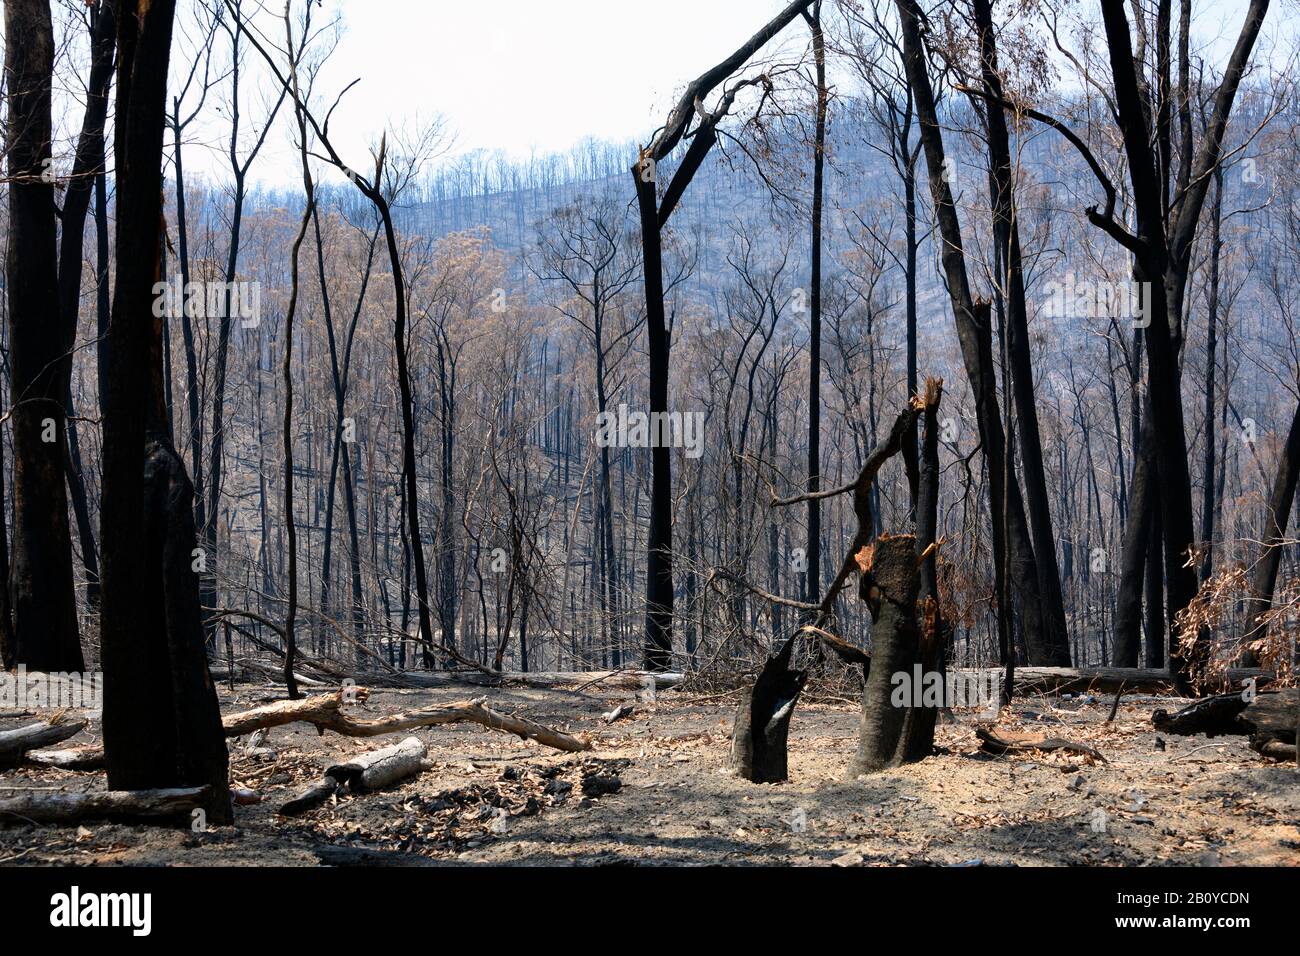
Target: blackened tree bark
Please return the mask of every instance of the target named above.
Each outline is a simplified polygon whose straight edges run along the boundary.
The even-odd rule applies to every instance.
[[[1014,190],[1014,180],[1008,130],[1003,109],[991,106],[986,113],[992,196],[994,240],[1004,267],[999,277],[1005,296],[1011,391],[1015,404],[1018,441],[1042,607],[1043,643],[1050,657],[1070,667],[1069,643],[1044,466],[1031,360],[1024,274]],[[982,84],[992,102],[1003,98],[990,0],[973,0],[974,22],[979,35]]]
[[[1149,448],[1150,436],[1139,434],[1137,438],[1139,444],[1130,489],[1128,515],[1121,547],[1120,562],[1121,569],[1136,568],[1136,574],[1121,574],[1117,590],[1117,602],[1112,647],[1112,664],[1117,667],[1138,667],[1141,653],[1143,590],[1147,552],[1152,535],[1154,511],[1150,497],[1155,494],[1153,467],[1150,455],[1143,453],[1142,448]],[[1149,430],[1150,415],[1143,417]]]
[[[214,608],[217,603],[216,563],[220,504],[224,461],[224,419],[230,336],[233,286],[237,277],[248,172],[263,146],[286,95],[287,87],[282,88],[261,131],[247,156],[241,160],[238,154],[241,120],[239,101],[242,64],[241,38],[248,38],[241,15],[242,0],[227,0],[227,9],[232,15],[230,24],[222,24],[231,37],[231,88],[229,113],[231,126],[228,153],[234,184],[230,238],[224,277],[226,293],[218,324],[209,466],[206,488],[207,498],[206,507],[200,502],[197,519],[203,531],[204,546],[209,569],[202,578],[203,590],[202,601],[204,608]],[[209,642],[215,644],[216,618],[209,613],[205,620],[205,629]]]
[[[9,544],[6,509],[0,506],[0,669],[9,669],[15,665],[14,656],[16,648],[10,599],[10,575]],[[5,489],[4,437],[0,434],[0,504],[6,500]],[[0,412],[3,412],[3,382],[0,380]]]
[[[59,369],[66,398],[67,423],[65,461],[68,489],[76,521],[86,580],[88,606],[97,608],[100,589],[97,548],[94,537],[78,439],[71,388],[72,358],[79,314],[82,283],[85,224],[95,183],[105,169],[105,128],[116,40],[115,0],[104,0],[90,7],[91,44],[91,66],[87,86],[86,108],[62,210],[58,269],[59,319],[64,354]]]
[[[61,372],[66,347],[57,313],[50,314],[58,299],[51,100],[54,42],[49,0],[5,0],[9,228],[6,276],[12,384],[14,536],[11,578],[15,635],[14,660],[34,670],[80,671],[83,666],[77,623],[64,462],[66,418],[66,390]]]
[[[1221,257],[1224,244],[1222,237],[1223,170],[1221,165],[1214,170],[1215,188],[1210,212],[1209,273],[1206,308],[1207,312],[1204,411],[1204,447],[1202,481],[1202,506],[1200,532],[1202,552],[1200,567],[1200,580],[1203,584],[1210,577],[1213,567],[1213,544],[1217,503],[1216,489],[1217,409],[1216,381],[1221,274]]]
[[[1268,627],[1258,619],[1271,609],[1283,551],[1283,546],[1300,476],[1300,407],[1297,407],[1279,462],[1277,471],[1265,514],[1265,528],[1261,546],[1261,553],[1253,573],[1247,619],[1247,641],[1258,641],[1266,636]],[[1253,666],[1255,657],[1248,647],[1248,662],[1243,660],[1243,666]]]
[[[160,279],[160,241],[163,218],[161,160],[167,76],[175,0],[119,0],[115,151],[117,178],[116,279],[110,329],[105,343],[108,378],[103,387],[103,608],[101,618],[102,661],[105,674],[103,729],[109,788],[140,789],[208,785],[205,809],[208,824],[231,822],[226,745],[215,693],[207,667],[196,576],[191,567],[196,546],[191,483],[167,435],[160,318],[154,318],[154,284]]]
[[[740,88],[768,83],[765,77],[739,83],[726,91],[719,106],[711,114],[704,111],[703,100],[745,64],[762,47],[811,6],[814,0],[795,0],[733,54],[689,84],[656,137],[631,170],[636,187],[641,228],[648,339],[650,414],[666,413],[670,362],[670,337],[665,310],[662,262],[662,231],[717,138],[717,124],[727,115]],[[647,565],[647,600],[645,665],[648,670],[666,670],[671,666],[674,595],[673,574],[671,449],[659,442],[652,450],[651,507]],[[660,200],[657,185],[657,168],[683,140],[695,120],[692,142]]]
[[[1222,142],[1237,93],[1269,5],[1269,0],[1253,0],[1218,89],[1201,143],[1180,170],[1175,202],[1170,203],[1166,113],[1153,147],[1149,118],[1135,64],[1124,0],[1102,0],[1102,10],[1115,95],[1115,106],[1127,160],[1136,218],[1137,234],[1130,234],[1110,217],[1113,210],[1089,211],[1089,219],[1133,254],[1135,279],[1148,287],[1145,337],[1149,377],[1148,392],[1159,492],[1167,592],[1166,614],[1169,625],[1169,666],[1180,692],[1189,693],[1204,656],[1203,642],[1190,654],[1181,647],[1175,620],[1197,591],[1197,572],[1188,559],[1195,537],[1179,361],[1182,333],[1182,310],[1196,232],[1214,170],[1221,160]],[[1184,151],[1193,152],[1189,134]],[[1131,567],[1121,573],[1136,574]]]
[[[394,339],[402,418],[403,456],[402,483],[407,530],[416,586],[417,612],[420,626],[424,665],[434,666],[433,643],[427,572],[419,511],[417,467],[415,449],[414,401],[407,346],[409,308],[404,267],[388,194],[384,186],[387,169],[387,136],[383,137],[374,158],[373,182],[345,164],[328,136],[328,117],[324,126],[319,123],[301,97],[295,93],[294,102],[318,143],[336,168],[343,172],[374,207],[382,224],[392,275],[395,314]],[[290,92],[292,85],[265,46],[250,33],[246,36],[279,81],[283,92]],[[225,0],[227,9],[235,19],[238,31],[244,31],[237,0]],[[456,650],[443,644],[444,649],[454,655]]]
[[[333,548],[333,525],[338,468],[341,458],[343,466],[345,508],[349,537],[352,586],[352,606],[351,617],[354,639],[361,640],[361,618],[363,607],[358,531],[356,518],[355,493],[349,456],[344,443],[344,420],[355,334],[372,274],[379,226],[367,238],[366,257],[356,302],[346,331],[341,364],[327,279],[318,208],[312,213],[317,252],[317,269],[331,363],[331,370],[335,401],[335,423],[331,452],[331,461],[326,489],[326,508],[320,596],[322,627],[329,614],[329,595]]]
[[[826,73],[825,40],[821,18],[821,0],[816,0],[809,11],[805,10],[803,15],[811,30],[815,64],[816,88],[816,109],[811,217],[810,308],[809,356],[808,491],[813,495],[808,502],[805,601],[821,591],[820,542],[821,536],[820,499],[814,496],[820,489],[821,351],[822,325],[822,246],[825,154],[828,100]]]
[[[914,0],[897,0],[903,44],[904,65],[917,109],[921,139],[926,155],[930,189],[942,243],[941,258],[964,362],[976,401],[976,414],[982,446],[988,466],[990,511],[994,532],[995,586],[999,595],[1006,593],[1005,583],[1012,582],[1020,596],[1025,623],[1024,636],[1029,663],[1050,666],[1068,666],[1068,647],[1052,647],[1043,632],[1037,567],[1019,486],[1007,465],[1006,440],[997,402],[989,304],[974,302],[966,268],[961,232],[948,175],[948,167],[933,91],[927,71],[921,33],[920,12]],[[1011,646],[1011,602],[1002,598],[997,604],[1000,642],[1009,654]]]

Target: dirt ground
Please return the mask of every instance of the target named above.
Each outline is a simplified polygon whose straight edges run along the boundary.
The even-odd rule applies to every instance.
[[[789,784],[751,785],[726,770],[734,697],[661,690],[656,702],[639,702],[634,717],[606,726],[600,714],[636,696],[630,691],[504,689],[489,691],[489,706],[594,738],[593,752],[569,755],[470,724],[418,729],[434,767],[416,779],[382,793],[346,797],[297,819],[277,818],[276,808],[343,755],[394,743],[402,736],[356,741],[298,723],[269,732],[276,758],[242,756],[244,739],[231,740],[232,782],[259,794],[261,803],[236,808],[237,826],[196,833],[184,828],[89,823],[77,829],[0,820],[0,864],[15,865],[572,865],[1300,865],[1300,775],[1294,766],[1268,764],[1247,748],[1244,738],[1160,738],[1150,727],[1152,709],[1176,709],[1178,701],[1127,697],[1114,722],[1106,723],[1111,699],[1035,698],[1018,701],[998,725],[1090,743],[1108,759],[1095,764],[1074,754],[990,757],[978,751],[973,712],[958,712],[938,729],[938,754],[916,765],[847,783],[842,777],[856,745],[858,708],[850,702],[801,703],[792,725]],[[482,690],[375,690],[359,716],[374,716],[483,694]],[[0,787],[81,788],[104,786],[104,775],[24,768],[0,773]],[[222,690],[223,712],[277,699],[273,688]],[[98,722],[68,744],[97,740]],[[29,717],[0,720],[0,730],[31,723]]]

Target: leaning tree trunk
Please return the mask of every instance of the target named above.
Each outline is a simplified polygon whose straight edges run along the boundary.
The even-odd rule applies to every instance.
[[[1258,648],[1249,645],[1262,640],[1268,633],[1268,625],[1259,619],[1271,610],[1283,549],[1283,545],[1300,475],[1300,407],[1298,405],[1279,463],[1266,513],[1261,555],[1254,569],[1247,618],[1247,645],[1243,655],[1242,666],[1255,666]]]
[[[208,824],[231,822],[226,748],[215,692],[207,667],[199,602],[199,583],[191,565],[196,545],[191,483],[167,436],[162,382],[161,319],[153,319],[154,285],[160,278],[161,162],[165,95],[175,0],[123,0],[118,25],[118,65],[115,144],[118,200],[116,278],[105,365],[110,374],[103,386],[103,598],[101,633],[104,686],[103,734],[109,787],[118,791],[208,785],[203,806]]]

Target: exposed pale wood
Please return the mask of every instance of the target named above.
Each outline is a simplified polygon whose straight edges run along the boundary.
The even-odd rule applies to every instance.
[[[996,733],[988,728],[978,727],[975,732],[981,743],[981,748],[987,752],[998,755],[1039,751],[1048,752],[1060,750],[1085,755],[1102,762],[1106,762],[1106,758],[1097,750],[1087,745],[1063,739],[1003,730]]]
[[[427,746],[416,737],[408,737],[399,744],[357,755],[344,762],[330,766],[319,780],[298,794],[281,808],[279,813],[284,816],[295,816],[321,806],[346,786],[354,792],[368,792],[385,788],[428,769]]]
[[[602,718],[606,724],[611,724],[634,715],[636,708],[634,704],[623,704],[608,712],[602,715]]]
[[[1122,689],[1127,693],[1173,693],[1174,680],[1167,670],[1143,668],[1094,668],[1018,667],[1015,672],[1016,693],[1050,692],[1061,693],[1073,692],[1116,693]],[[1229,669],[1226,679],[1230,688],[1240,687],[1243,681],[1253,678],[1261,688],[1275,676],[1272,672],[1256,669]]]
[[[76,735],[86,726],[86,721],[74,721],[40,722],[12,730],[0,732],[0,766],[10,765],[20,761],[27,751],[47,747]]]
[[[359,703],[369,696],[367,688],[351,688],[333,694],[313,696],[299,700],[281,701],[227,716],[223,720],[227,736],[241,736],[257,730],[297,722],[304,722],[348,736],[361,737],[379,736],[425,727],[461,722],[473,722],[492,729],[520,736],[560,750],[575,752],[589,750],[593,747],[589,739],[567,734],[522,718],[493,711],[478,700],[433,705],[413,711],[372,719],[354,718],[345,712],[344,695]]]
[[[0,791],[0,824],[25,822],[69,824],[91,819],[124,820],[148,818],[165,818],[182,816],[201,806],[208,791],[205,787],[136,791],[106,791],[86,793],[20,790]]]
[[[348,785],[351,789],[367,791],[381,789],[428,768],[427,758],[427,746],[417,738],[412,736],[395,745],[357,755],[344,762],[330,766],[325,774]]]
[[[87,745],[73,748],[29,751],[24,757],[25,762],[37,765],[55,767],[68,770],[87,771],[104,769],[104,753],[101,745]]]

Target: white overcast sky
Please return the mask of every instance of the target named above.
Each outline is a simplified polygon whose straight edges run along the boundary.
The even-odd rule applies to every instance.
[[[342,15],[343,33],[317,88],[318,98],[331,98],[351,81],[359,79],[335,114],[331,137],[348,163],[364,169],[368,146],[383,132],[441,115],[455,136],[452,155],[473,150],[504,151],[520,160],[537,152],[564,151],[586,138],[643,141],[662,122],[675,97],[687,82],[734,50],[789,0],[328,0],[316,23],[335,11]],[[218,111],[228,95],[225,81],[208,99],[204,119],[189,130],[186,163],[191,172],[225,182],[229,177],[226,116]],[[1239,29],[1248,0],[1195,0],[1195,47],[1222,66]],[[286,109],[251,173],[254,182],[277,186],[297,184],[297,158],[289,139]],[[1273,0],[1260,53],[1276,62],[1292,52],[1300,15],[1300,0]],[[247,50],[248,79],[261,87],[240,97],[245,123],[261,120],[260,100],[275,89],[255,51]],[[808,43],[807,27],[798,20],[770,47],[797,55]],[[262,0],[266,14],[261,24],[277,42],[283,35],[278,16],[283,0]],[[172,59],[173,85],[188,69],[188,43],[179,38]],[[65,136],[70,142],[80,124],[80,105],[67,114]],[[178,35],[185,33],[190,0],[179,0]],[[1099,14],[1096,0],[1081,0],[1075,8],[1093,18]],[[217,41],[223,63],[229,40],[222,34]],[[246,12],[259,0],[244,0]]]
[[[359,77],[334,119],[335,139],[349,162],[363,163],[366,148],[385,129],[441,113],[455,135],[454,153],[475,149],[502,150],[522,159],[531,151],[561,151],[588,137],[620,141],[646,138],[660,123],[684,84],[734,50],[789,0],[328,0],[325,7],[340,11],[345,29],[319,90],[331,93]],[[1195,7],[1197,46],[1224,60],[1240,26],[1248,0],[1198,0]],[[258,179],[286,182],[296,179],[295,158],[283,133],[269,143]],[[797,20],[771,48],[806,49],[807,28]],[[1276,30],[1297,13],[1297,0],[1274,0],[1268,25]],[[1084,0],[1080,7],[1096,16],[1097,5]],[[279,0],[267,0],[267,8],[279,12]]]
[[[535,149],[540,153],[564,151],[587,137],[620,141],[645,138],[661,123],[683,85],[733,51],[785,5],[789,0],[374,0],[327,0],[326,8],[341,12],[344,32],[316,89],[323,99],[360,77],[335,114],[330,135],[348,162],[362,169],[368,147],[385,130],[442,115],[455,137],[452,153],[502,150],[521,160]],[[296,157],[283,130],[269,139],[252,178],[277,184],[297,182]],[[214,142],[204,155],[186,163],[222,178],[228,162]],[[808,33],[801,20],[774,48],[804,49]],[[279,41],[282,28],[268,20],[263,27]],[[278,11],[283,7],[271,0],[266,9]],[[249,51],[250,69],[259,58]]]

